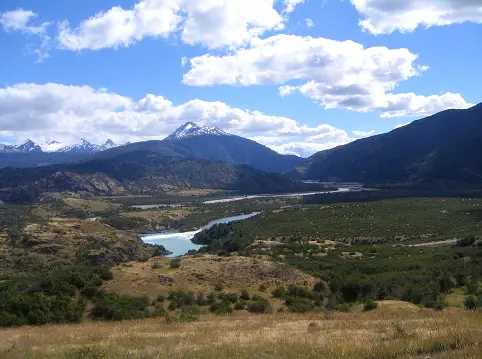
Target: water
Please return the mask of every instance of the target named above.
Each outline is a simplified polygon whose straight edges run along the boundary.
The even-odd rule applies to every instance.
[[[330,193],[345,192],[349,192],[352,190],[349,188],[340,188],[335,191],[329,191],[307,192],[294,193],[284,194],[275,194],[255,195],[225,198],[225,199],[212,200],[203,202],[204,204],[208,204],[225,203],[238,201],[251,199],[262,198],[268,198],[291,197],[300,197],[313,195]]]
[[[210,222],[196,231],[192,231],[180,233],[175,232],[156,234],[141,236],[141,239],[148,244],[153,244],[162,245],[172,253],[169,257],[175,257],[186,254],[190,250],[198,250],[201,246],[195,244],[191,241],[197,233],[210,228],[217,224],[229,223],[231,222],[245,220],[251,218],[260,214],[260,212],[254,212],[252,213],[229,217],[221,218]]]

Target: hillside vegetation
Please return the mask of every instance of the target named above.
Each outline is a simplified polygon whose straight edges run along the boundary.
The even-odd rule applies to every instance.
[[[447,110],[387,133],[359,140],[349,144],[315,154],[306,160],[290,173],[293,177],[307,179],[349,181],[357,181],[365,183],[390,183],[419,184],[430,183],[444,188],[451,185],[480,184],[482,177],[482,167],[478,154],[482,152],[482,104],[466,110]]]
[[[0,200],[7,202],[25,202],[38,200],[42,194],[50,192],[74,192],[92,196],[107,195],[111,196],[130,195],[160,195],[188,189],[214,189],[237,190],[248,192],[287,192],[318,189],[323,189],[323,185],[297,183],[282,175],[264,172],[248,166],[235,167],[231,164],[204,159],[166,156],[156,152],[144,151],[124,153],[112,158],[93,160],[81,163],[28,168],[7,168],[0,170]]]

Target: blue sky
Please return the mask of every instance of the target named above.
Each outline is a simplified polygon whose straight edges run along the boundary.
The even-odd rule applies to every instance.
[[[370,135],[389,131],[398,126],[449,108],[466,108],[482,101],[479,88],[482,81],[482,5],[472,0],[406,0],[402,1],[370,0],[86,0],[76,2],[52,0],[1,0],[0,5],[0,142],[17,143],[29,138],[40,143],[55,140],[71,144],[82,137],[97,144],[110,137],[117,143],[163,138],[186,121],[217,126],[226,131],[254,139],[282,153],[293,153],[304,156]]]

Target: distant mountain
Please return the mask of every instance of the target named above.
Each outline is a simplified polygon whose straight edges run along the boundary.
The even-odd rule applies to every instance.
[[[141,150],[122,153],[113,157],[88,161],[79,163],[26,168],[5,168],[0,170],[0,200],[7,202],[26,202],[36,200],[44,193],[69,191],[89,195],[160,195],[186,189],[212,189],[239,190],[245,192],[285,192],[321,189],[321,185],[310,185],[293,181],[283,175],[264,172],[248,166],[234,166],[230,164],[206,159],[164,155],[158,152]]]
[[[140,142],[118,146],[108,139],[103,145],[95,145],[82,138],[79,143],[67,146],[56,141],[40,145],[42,149],[28,155],[17,150],[2,153],[0,147],[0,168],[8,166],[22,167],[64,163],[82,160],[107,159],[118,155],[141,150],[156,152],[166,156],[175,156],[202,158],[225,162],[235,165],[249,165],[257,169],[273,173],[283,173],[293,168],[302,162],[302,158],[292,155],[282,155],[254,141],[227,133],[216,127],[201,126],[189,121],[177,129],[162,141],[152,141]]]
[[[444,185],[473,184],[482,184],[482,162],[480,156],[482,152],[482,104],[466,110],[447,110],[384,134],[363,139],[329,150],[316,153],[288,173],[294,178],[323,180],[356,181],[367,183],[392,184],[396,183],[413,184],[431,183]]]
[[[178,140],[190,138],[198,136],[210,135],[219,136],[232,136],[231,134],[227,133],[216,127],[200,126],[192,122],[188,122],[177,129],[165,139],[168,140]]]
[[[46,143],[38,144],[29,139],[20,145],[12,145],[0,144],[0,153],[38,153],[42,152],[49,153],[55,152],[64,153],[93,153],[106,150],[117,146],[113,141],[109,139],[102,145],[93,144],[82,138],[79,143],[69,145],[54,140]]]
[[[282,155],[254,141],[241,137],[229,134],[215,127],[199,126],[192,122],[188,122],[175,131],[162,142],[165,146],[186,156],[212,159],[229,163],[235,165],[248,165],[261,170],[274,173],[282,173],[291,169],[303,161],[301,158],[293,155]]]

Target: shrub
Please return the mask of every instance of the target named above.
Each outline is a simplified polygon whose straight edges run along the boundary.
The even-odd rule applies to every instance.
[[[250,296],[247,290],[242,290],[241,292],[240,299],[247,301],[250,300]]]
[[[163,306],[159,304],[157,304],[154,306],[154,310],[151,316],[156,317],[164,317],[168,314],[167,313]]]
[[[151,266],[152,269],[159,269],[163,267],[162,264],[155,262],[157,263],[153,263]]]
[[[273,290],[272,295],[275,298],[284,298],[286,295],[286,288],[284,286],[280,286]]]
[[[187,306],[182,308],[179,316],[179,320],[185,322],[189,322],[198,321],[201,313],[201,309],[197,306],[193,305],[191,306]]]
[[[370,311],[376,309],[378,306],[377,302],[376,302],[373,300],[369,300],[364,303],[364,311]]]
[[[216,284],[214,288],[215,290],[215,291],[219,292],[223,291],[223,287],[224,288],[222,284],[221,283],[217,283],[219,284]]]
[[[466,309],[473,310],[477,308],[477,299],[476,297],[471,295],[471,296],[466,297],[464,301],[464,305]]]
[[[442,311],[445,307],[445,302],[442,300],[437,300],[434,305],[433,308],[434,310],[438,311]]]
[[[264,292],[268,289],[267,288],[265,284],[261,284],[259,287],[259,291]]]
[[[234,309],[237,310],[244,310],[245,308],[245,304],[241,302],[239,302],[235,304]]]
[[[94,306],[91,311],[91,316],[96,319],[115,320],[139,319],[148,317],[149,313],[147,309],[149,305],[149,301],[147,297],[122,296],[116,293],[109,293],[101,291],[99,296],[95,299]]]
[[[157,302],[165,302],[166,298],[164,295],[158,295],[156,299]]]
[[[287,306],[289,311],[293,313],[305,313],[314,311],[315,307],[313,302],[311,300],[304,298],[292,297],[288,299],[287,299],[285,303]]]
[[[169,267],[172,269],[176,269],[180,268],[181,264],[181,258],[177,258],[172,260],[169,262]]]
[[[233,313],[233,310],[228,302],[222,301],[221,302],[217,302],[213,303],[210,307],[210,311],[218,315],[222,315],[231,314]]]
[[[257,300],[252,302],[248,304],[247,309],[249,312],[254,313],[269,313],[273,310],[272,309],[267,299],[259,299]]]

